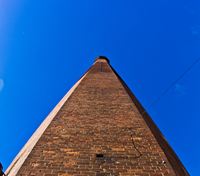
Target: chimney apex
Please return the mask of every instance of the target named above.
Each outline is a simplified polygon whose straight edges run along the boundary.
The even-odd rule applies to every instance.
[[[109,65],[110,62],[108,58],[104,56],[98,56],[95,60],[95,62],[107,62]]]

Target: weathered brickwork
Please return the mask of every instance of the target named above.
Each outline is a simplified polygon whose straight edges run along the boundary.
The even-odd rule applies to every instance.
[[[88,72],[87,74],[53,120],[33,149],[18,172],[17,176],[73,176],[85,176],[89,175],[104,176],[111,175],[116,176],[120,175],[125,176],[173,176],[178,175],[175,171],[162,149],[129,95],[121,82],[109,65],[105,59],[98,59]]]

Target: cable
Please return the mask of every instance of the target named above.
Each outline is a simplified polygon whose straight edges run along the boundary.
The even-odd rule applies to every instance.
[[[165,89],[164,90],[157,98],[158,99],[156,99],[149,104],[150,105],[146,107],[150,108],[151,107],[158,102],[159,102],[162,97],[169,92],[170,89],[179,81],[189,72],[192,68],[200,62],[200,57],[196,59],[192,64],[187,67],[187,68],[178,78],[171,82],[171,84]],[[142,113],[142,115],[147,112],[145,111]]]
[[[155,103],[159,102],[162,97],[166,94],[167,94],[170,89],[179,81],[189,72],[192,68],[200,62],[200,57],[196,59],[192,64],[188,66],[186,70],[176,79],[165,89],[164,90],[160,95],[161,96],[156,97],[158,98],[156,99],[149,104],[148,108],[152,107]],[[131,137],[132,143],[135,149],[138,153],[139,155],[134,158],[139,158],[143,155],[142,154],[138,148],[136,147],[133,137],[132,133],[131,133]],[[144,115],[142,114],[146,113],[146,110],[144,110],[141,114]],[[130,131],[131,132],[131,129],[129,129]]]

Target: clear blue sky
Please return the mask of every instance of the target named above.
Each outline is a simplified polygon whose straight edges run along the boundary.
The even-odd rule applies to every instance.
[[[93,62],[94,58],[99,55],[105,55],[110,59],[112,65],[122,77],[150,114],[180,158],[192,176],[199,176],[200,159],[200,132],[199,128],[200,120],[200,64],[197,65],[163,97],[153,106],[148,108],[148,105],[158,97],[166,87],[184,71],[196,58],[200,57],[200,0],[141,0],[137,1],[131,0],[62,0],[58,1],[52,0],[0,0],[0,122],[1,126],[0,141],[0,160],[6,168],[35,130],[61,98],[80,77]]]

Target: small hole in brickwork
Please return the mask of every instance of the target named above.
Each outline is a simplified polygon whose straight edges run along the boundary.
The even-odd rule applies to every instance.
[[[96,158],[103,158],[105,156],[103,154],[99,153],[97,155],[96,153]]]

